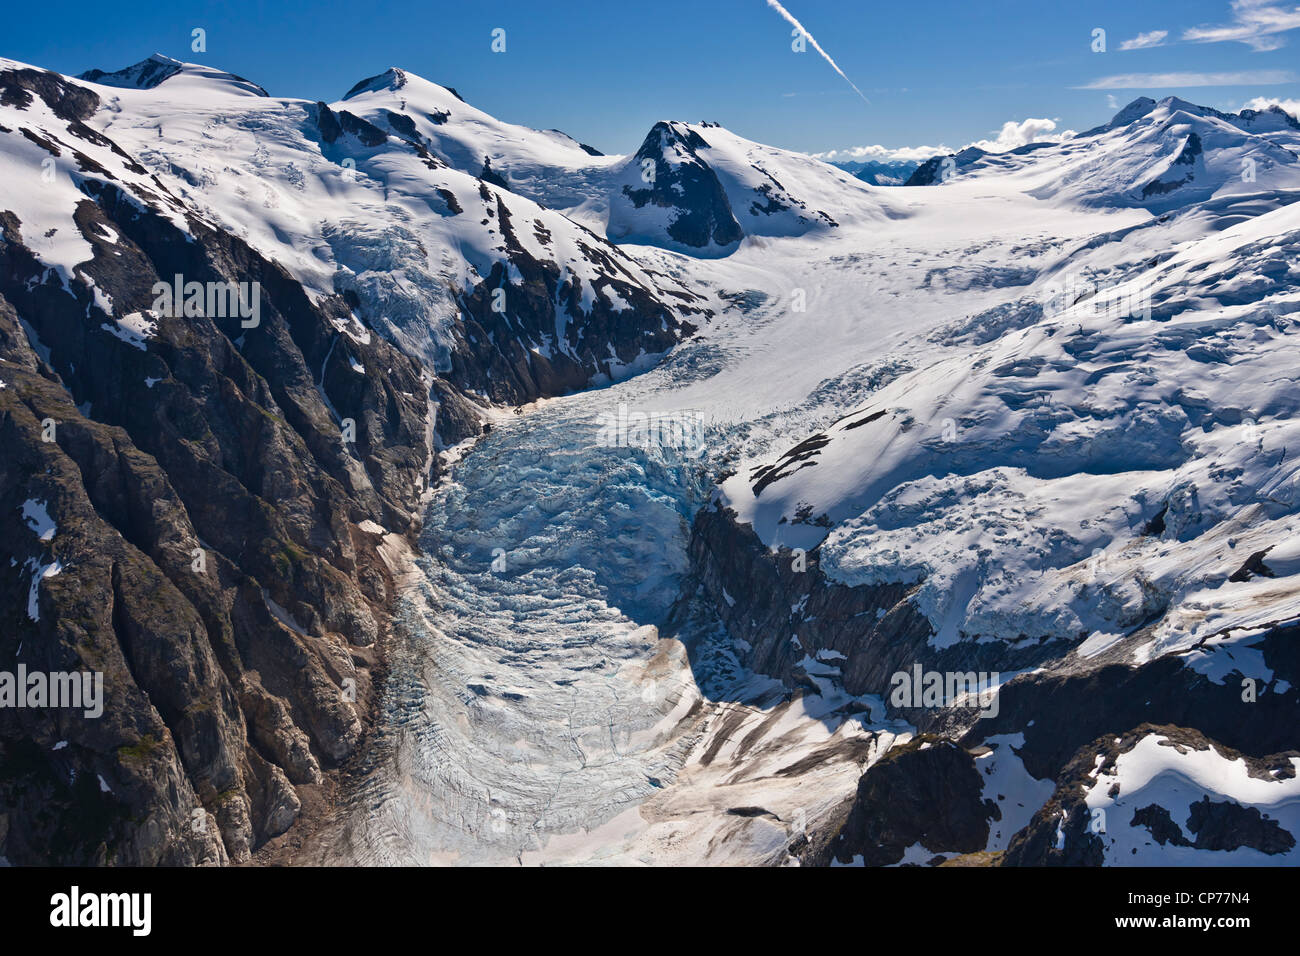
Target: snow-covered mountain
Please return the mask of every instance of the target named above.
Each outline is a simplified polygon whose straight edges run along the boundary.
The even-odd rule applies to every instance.
[[[838,168],[843,169],[869,185],[885,186],[904,185],[920,165],[920,161],[910,160],[891,160],[889,161],[853,161],[832,163]]]
[[[102,90],[102,107],[88,122],[124,148],[190,206],[285,266],[316,295],[349,295],[356,300],[356,321],[380,331],[461,386],[501,401],[518,402],[583,386],[595,376],[614,380],[663,351],[700,321],[704,304],[666,277],[649,275],[632,258],[569,219],[509,189],[490,167],[493,141],[512,140],[519,149],[510,159],[531,154],[591,156],[562,138],[496,123],[436,85],[395,69],[360,85],[336,105],[247,94],[244,82],[202,67],[182,65],[144,90]],[[454,110],[456,135],[437,137],[437,117]]]
[[[0,709],[1,814],[0,857],[16,862],[198,863],[252,858],[352,862],[1065,863],[1294,863],[1300,532],[1300,398],[1300,122],[1279,109],[1228,114],[1175,99],[1139,99],[1090,132],[997,154],[973,148],[919,165],[904,186],[879,186],[807,156],[758,144],[713,123],[657,122],[633,155],[603,155],[567,136],[499,121],[445,88],[396,67],[361,81],[335,103],[279,97],[220,69],[155,56],[125,69],[70,77],[0,60],[0,442],[0,608],[0,671],[92,669],[105,675],[105,719],[65,710]],[[238,290],[245,311],[161,309],[155,290],[177,280]],[[290,848],[282,837],[304,813],[308,832]]]
[[[617,241],[644,242],[706,256],[730,254],[745,237],[789,237],[884,221],[897,214],[896,206],[837,168],[804,156],[750,142],[716,124],[657,123],[634,156],[617,169],[608,226],[609,235]]]
[[[458,93],[395,68],[357,84],[338,105],[398,138],[418,143],[447,165],[553,209],[617,242],[646,242],[699,256],[730,253],[744,236],[784,236],[838,225],[830,213],[813,205],[816,198],[853,222],[884,218],[889,206],[825,164],[798,154],[747,141],[716,124],[657,123],[633,156],[607,156],[557,130],[540,131],[503,122],[465,103]]]
[[[1123,108],[1110,123],[1058,143],[1033,143],[1005,153],[989,153],[973,147],[951,156],[929,159],[909,180],[909,185],[933,185],[955,177],[996,170],[1008,174],[1006,181],[1039,198],[1086,205],[1139,207],[1158,213],[1215,197],[1300,188],[1300,122],[1280,108],[1231,114],[1193,105],[1173,96],[1157,101],[1143,97]]]
[[[217,87],[228,93],[262,96],[270,95],[261,87],[237,75],[202,65],[187,63],[159,54],[155,54],[142,61],[111,73],[96,69],[81,74],[76,78],[100,85],[128,89],[154,89],[164,82],[172,80],[167,92],[174,95],[180,94],[181,88],[187,88],[190,94],[200,98]]]
[[[601,233],[608,207],[607,184],[609,167],[621,161],[619,156],[605,156],[597,149],[578,142],[558,130],[541,131],[504,122],[466,103],[455,90],[440,86],[397,68],[360,82],[343,97],[346,109],[398,137],[419,142],[445,164],[557,210]]]

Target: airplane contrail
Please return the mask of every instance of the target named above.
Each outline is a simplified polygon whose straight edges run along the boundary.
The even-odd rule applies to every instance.
[[[776,0],[766,0],[768,6],[776,11],[802,34],[814,48],[853,89],[866,104],[871,105],[869,100],[847,76],[844,72],[826,52],[809,32]]]

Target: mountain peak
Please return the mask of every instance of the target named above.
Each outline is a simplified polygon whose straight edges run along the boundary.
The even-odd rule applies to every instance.
[[[1152,98],[1143,96],[1135,99],[1116,113],[1108,125],[1109,129],[1127,125],[1137,119],[1146,115],[1157,106],[1157,102]]]
[[[379,74],[363,79],[357,83],[344,95],[343,99],[346,100],[367,92],[393,91],[403,88],[407,82],[407,74],[402,69],[395,67],[391,67]]]
[[[218,88],[226,92],[265,97],[269,95],[265,89],[241,76],[205,65],[184,62],[159,53],[154,53],[142,61],[113,72],[93,69],[78,75],[78,79],[106,86],[127,89],[154,89],[178,76],[198,82],[209,88]]]
[[[414,88],[427,88],[437,91],[444,91],[462,103],[466,102],[455,88],[436,83],[397,67],[390,67],[381,73],[364,79],[355,84],[341,99],[346,100],[368,93],[394,92],[410,86]]]
[[[1163,98],[1158,102],[1157,106],[1173,110],[1179,110],[1195,114],[1212,113],[1219,112],[1209,108],[1201,106],[1171,95]]]
[[[185,66],[182,62],[158,53],[154,53],[144,60],[122,69],[111,72],[94,69],[79,74],[76,78],[109,86],[148,89],[152,89],[180,71]]]
[[[1114,115],[1113,119],[1102,129],[1114,129],[1126,126],[1160,109],[1170,112],[1183,112],[1196,116],[1212,116],[1222,118],[1232,114],[1224,114],[1214,109],[1198,105],[1171,95],[1158,100],[1144,96],[1136,98]]]
[[[1157,110],[1163,110],[1172,113],[1180,112],[1199,117],[1218,119],[1245,131],[1254,133],[1290,129],[1300,130],[1300,121],[1277,105],[1273,105],[1264,110],[1244,109],[1239,113],[1224,112],[1213,108],[1199,105],[1172,95],[1157,101],[1149,97],[1138,97],[1118,112],[1109,123],[1083,134],[1084,136],[1112,130],[1127,126]]]

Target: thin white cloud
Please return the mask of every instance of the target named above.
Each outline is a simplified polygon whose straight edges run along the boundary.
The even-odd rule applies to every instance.
[[[1207,43],[1236,41],[1246,44],[1258,52],[1275,50],[1285,45],[1286,39],[1279,34],[1300,28],[1300,6],[1289,7],[1266,0],[1233,0],[1231,5],[1233,18],[1228,24],[1193,27],[1184,31],[1182,38],[1189,41]]]
[[[768,6],[777,12],[793,26],[852,88],[865,103],[870,104],[868,99],[848,77],[816,40],[777,0],[766,0]]]
[[[1113,109],[1119,109],[1120,105],[1115,96],[1108,93],[1106,97],[1108,108]]]
[[[1056,121],[1048,118],[1028,118],[1020,122],[1010,121],[1004,123],[996,138],[977,140],[962,148],[973,146],[988,152],[1003,152],[1035,142],[1060,142],[1073,136],[1075,131],[1069,130],[1056,133]],[[870,145],[810,154],[815,158],[830,162],[859,161],[893,162],[906,161],[922,162],[935,156],[952,154],[959,151],[943,145],[891,148],[878,145]]]
[[[1257,96],[1244,103],[1241,109],[1265,110],[1272,106],[1278,106],[1285,111],[1300,120],[1300,99],[1268,97]]]
[[[1136,37],[1121,42],[1119,50],[1124,51],[1146,49],[1161,46],[1168,35],[1168,30],[1155,30],[1147,32],[1139,33]]]
[[[1075,89],[1111,90],[1143,89],[1161,87],[1185,88],[1198,87],[1283,84],[1297,81],[1295,73],[1285,70],[1264,70],[1215,73],[1139,73],[1108,76],[1097,79]]]

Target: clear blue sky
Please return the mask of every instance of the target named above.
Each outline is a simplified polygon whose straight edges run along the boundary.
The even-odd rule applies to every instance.
[[[1300,9],[1294,0],[1150,0],[1090,3],[948,0],[879,3],[862,0],[782,0],[871,102],[866,105],[815,51],[792,52],[790,25],[762,0],[538,0],[381,2],[194,2],[122,4],[54,1],[7,4],[0,54],[67,73],[124,67],[155,51],[237,72],[280,95],[337,101],[357,80],[396,65],[459,90],[468,101],[508,121],[564,131],[607,152],[631,151],[656,119],[715,120],[752,139],[809,152],[871,144],[895,147],[942,143],[952,146],[995,136],[1005,121],[1032,117],[1057,119],[1061,129],[1083,130],[1110,117],[1109,96],[1122,105],[1138,95],[1178,95],[1207,105],[1234,109],[1255,95],[1300,99]],[[1121,50],[1121,43],[1157,30],[1168,34],[1147,48]],[[190,52],[191,28],[207,29],[207,53]],[[506,29],[506,53],[491,52],[491,30]],[[1107,52],[1091,51],[1093,29],[1106,29]],[[1196,28],[1210,28],[1201,43],[1185,36]]]

